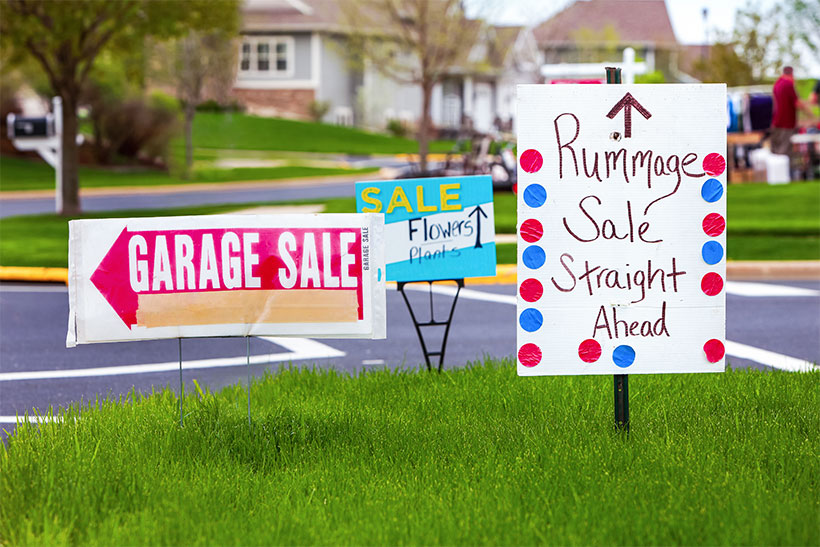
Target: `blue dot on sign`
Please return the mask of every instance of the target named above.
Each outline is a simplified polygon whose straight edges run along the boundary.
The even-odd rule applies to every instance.
[[[723,193],[723,186],[717,179],[712,178],[703,183],[701,194],[704,200],[711,203],[715,202],[721,198]]]
[[[627,368],[634,362],[636,354],[634,349],[628,345],[620,345],[613,352],[613,360],[616,365],[621,368]]]
[[[541,267],[545,262],[546,257],[545,252],[542,248],[536,245],[531,245],[525,249],[522,255],[522,258],[524,265],[531,269],[536,269]]]
[[[533,332],[539,329],[543,323],[543,317],[540,311],[533,308],[528,308],[523,310],[518,321],[523,329],[528,332]]]
[[[702,255],[703,259],[707,264],[712,265],[719,263],[723,258],[723,248],[721,244],[715,241],[707,241],[702,248]]]
[[[535,208],[539,207],[545,203],[547,195],[544,187],[539,184],[532,184],[527,186],[523,195],[525,203],[529,206]]]

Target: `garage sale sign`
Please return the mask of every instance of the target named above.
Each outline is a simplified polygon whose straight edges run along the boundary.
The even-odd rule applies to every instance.
[[[338,215],[231,215],[186,217],[79,220],[69,222],[69,288],[70,310],[67,346],[88,343],[186,337],[269,335],[287,336],[385,338],[385,298],[383,246],[383,222],[380,215],[342,214]]]
[[[391,281],[422,281],[496,275],[496,264],[492,180],[489,175],[449,177],[360,182],[356,184],[357,211],[365,213],[384,213],[387,279]]]
[[[517,354],[519,375],[617,374],[724,371],[726,239],[726,184],[725,85],[518,85],[518,151],[519,157]]]

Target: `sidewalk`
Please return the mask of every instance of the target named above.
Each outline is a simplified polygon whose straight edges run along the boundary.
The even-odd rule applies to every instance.
[[[820,261],[729,261],[727,265],[727,278],[731,281],[820,281]],[[37,282],[52,282],[67,283],[68,275],[68,268],[18,267],[12,267],[0,266],[0,281]],[[516,284],[517,280],[516,264],[498,264],[496,276],[469,278],[465,281],[467,285],[507,284]]]

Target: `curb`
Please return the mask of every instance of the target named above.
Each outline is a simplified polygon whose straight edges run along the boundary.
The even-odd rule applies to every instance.
[[[45,282],[61,282],[67,285],[68,279],[68,268],[28,267],[16,267],[0,266],[0,280],[5,281]]]
[[[820,261],[740,261],[727,263],[727,279],[735,281],[820,281]],[[67,284],[68,276],[68,268],[24,267],[14,267],[0,266],[0,281],[49,282],[59,282]],[[517,284],[517,266],[513,264],[498,264],[496,276],[466,278],[465,285]]]

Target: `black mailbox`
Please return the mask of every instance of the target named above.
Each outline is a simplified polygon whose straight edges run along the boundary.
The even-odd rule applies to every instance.
[[[9,114],[7,118],[8,136],[10,139],[31,138],[47,138],[55,135],[54,117],[51,113],[43,117],[18,117],[13,114]]]

